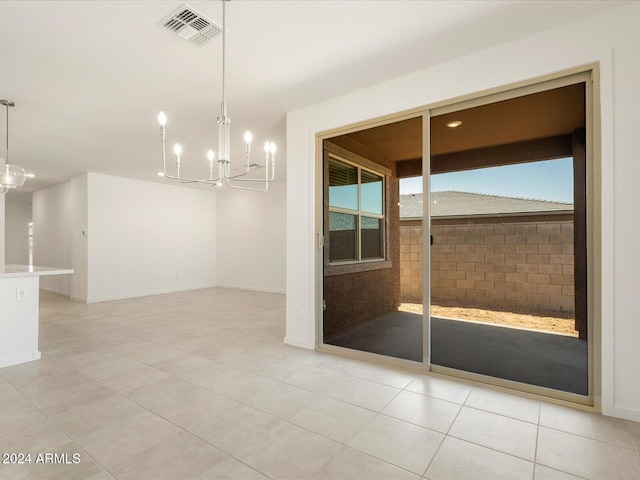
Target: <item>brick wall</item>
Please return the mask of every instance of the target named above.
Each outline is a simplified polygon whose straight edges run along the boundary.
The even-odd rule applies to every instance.
[[[476,225],[432,225],[434,244],[431,248],[431,297],[433,303],[444,305],[480,306],[504,309],[574,312],[573,239],[573,221],[554,221],[553,222],[491,223]],[[401,258],[401,301],[422,303],[422,226],[400,226]]]

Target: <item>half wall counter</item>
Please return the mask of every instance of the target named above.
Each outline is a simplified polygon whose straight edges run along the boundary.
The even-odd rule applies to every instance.
[[[5,265],[0,267],[0,368],[41,359],[38,343],[39,321],[39,291],[40,277],[46,275],[61,275],[74,273],[73,269],[68,269],[21,265]]]

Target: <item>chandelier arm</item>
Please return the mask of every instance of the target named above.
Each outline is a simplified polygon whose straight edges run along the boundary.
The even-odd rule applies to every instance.
[[[267,183],[271,181],[272,181],[272,179],[266,178],[238,178],[230,177],[227,179],[236,182],[258,182]]]
[[[229,179],[226,179],[225,183],[226,183],[227,187],[234,189],[246,190],[253,191],[262,192],[266,192],[268,189],[269,183],[264,183],[263,187],[262,188],[258,188],[246,187],[232,184]]]
[[[213,185],[217,183],[221,180],[220,176],[214,179],[192,179],[183,177],[179,177],[170,175],[165,175],[168,179],[176,180],[180,183],[202,183],[206,184]]]
[[[244,175],[248,172],[250,167],[247,165],[247,171],[243,174],[230,177],[226,178],[226,184],[231,188],[244,189],[249,190],[266,192],[268,188],[269,183],[273,178],[269,179],[268,173],[269,169],[269,155],[267,155],[265,167],[265,178],[237,178],[240,176]],[[252,182],[262,184],[261,188],[242,187],[238,185],[234,185],[230,182]],[[272,155],[271,160],[274,164],[274,159]]]
[[[250,170],[247,169],[247,170],[242,173],[237,174],[235,175],[231,175],[226,178],[233,179],[238,179],[238,177],[240,177],[244,176],[248,174]]]
[[[173,180],[177,180],[180,183],[201,183],[208,184],[212,185],[215,184],[221,180],[220,176],[214,179],[194,179],[182,177],[168,175],[167,178],[169,178]]]
[[[237,176],[235,177],[228,177],[228,179],[233,181],[240,182],[270,182],[274,180],[274,177],[268,178],[237,178]]]
[[[271,156],[267,156],[267,160],[264,166],[265,171],[264,174],[264,178],[238,178],[244,176],[250,171],[250,167],[248,165],[243,173],[239,173],[236,175],[227,175],[227,178],[239,182],[270,182],[274,180],[276,175],[276,165],[275,154],[272,153]],[[269,176],[269,164],[271,164],[271,176]]]
[[[165,130],[165,126],[160,126],[161,134],[162,151],[163,165],[163,171],[164,177],[174,180],[176,180],[180,183],[203,183],[213,185],[219,182],[222,178],[220,174],[219,167],[217,168],[218,174],[216,178],[204,179],[193,179],[182,177],[178,174],[178,176],[172,175],[168,173],[166,163],[166,153]]]
[[[231,176],[227,178],[230,180],[240,182],[259,182],[267,184],[275,179],[275,169],[273,165],[272,170],[271,177],[268,173],[269,167],[268,163],[265,167],[265,178],[236,178],[242,175]]]
[[[234,174],[236,175],[231,175],[230,162],[228,162],[229,168],[227,173],[226,178],[233,179],[235,179],[242,180],[238,178],[244,176],[249,173],[251,169],[250,164],[250,158],[249,147],[247,147],[246,162],[244,170],[242,173]],[[254,180],[250,180],[248,181],[252,181]]]
[[[238,178],[248,174],[250,170],[248,169],[243,173],[232,176],[227,177],[231,180],[242,182],[268,182],[274,180],[274,175],[272,175],[270,179],[268,175],[269,167],[268,161],[265,167],[265,178]]]

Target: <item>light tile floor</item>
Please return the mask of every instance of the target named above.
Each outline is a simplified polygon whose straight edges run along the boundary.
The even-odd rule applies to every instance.
[[[415,374],[284,345],[284,295],[225,289],[211,289],[87,305],[45,293],[41,296],[41,361],[0,369],[0,453],[31,454],[31,464],[0,464],[0,479],[180,479],[314,479],[431,479],[640,479],[640,425],[440,378]],[[36,462],[38,453],[56,453],[62,464]]]

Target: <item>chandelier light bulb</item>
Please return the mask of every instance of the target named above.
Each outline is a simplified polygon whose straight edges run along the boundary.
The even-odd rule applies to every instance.
[[[165,126],[167,121],[167,118],[165,113],[163,112],[165,111],[161,111],[158,116],[158,121],[161,126]]]
[[[180,156],[182,153],[182,148],[179,143],[176,143],[174,146],[174,151],[175,155]]]
[[[269,153],[270,151],[270,143],[268,140],[266,143],[265,141],[264,149],[266,153]]]
[[[215,157],[215,155],[213,151],[214,150],[209,150],[207,153],[207,157],[210,162],[214,162],[213,161]]]
[[[275,154],[276,150],[276,146],[274,142],[270,142],[269,148],[269,152],[272,154]]]
[[[253,139],[253,137],[250,131],[246,131],[244,135],[244,139],[246,146],[246,157],[247,165],[249,165],[250,156],[251,148],[251,143]]]

